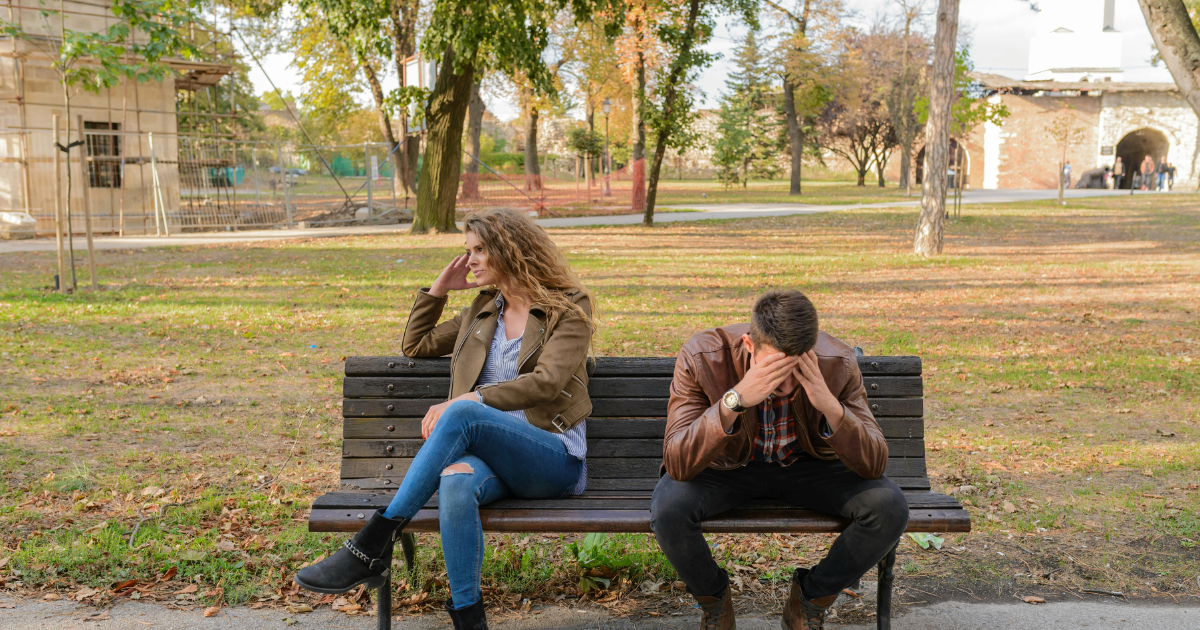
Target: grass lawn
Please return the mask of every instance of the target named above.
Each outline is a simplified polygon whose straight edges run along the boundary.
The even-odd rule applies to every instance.
[[[1065,209],[1048,203],[969,207],[947,230],[946,255],[929,261],[911,255],[912,209],[864,210],[771,219],[551,231],[602,307],[602,327],[595,344],[600,355],[668,355],[697,329],[745,319],[752,297],[770,287],[797,286],[815,299],[825,330],[874,354],[921,354],[926,370],[927,450],[935,489],[954,492],[972,510],[974,533],[948,536],[941,553],[902,544],[901,603],[951,595],[1076,597],[1082,587],[1181,601],[1197,595],[1200,549],[1200,216],[1195,196],[1139,196],[1072,201]],[[337,485],[342,357],[397,352],[413,289],[431,279],[461,246],[461,236],[387,236],[100,253],[102,292],[63,297],[48,290],[55,264],[53,253],[0,255],[0,583],[19,592],[68,596],[98,604],[132,594],[176,605],[330,603],[353,612],[356,600],[307,599],[289,586],[296,568],[336,548],[344,537],[305,532],[308,501]],[[484,582],[494,602],[519,608],[522,599],[574,598],[578,575],[565,546],[574,536],[492,536]],[[819,560],[830,536],[715,536],[714,543],[751,603],[773,608],[793,563]],[[649,579],[677,597],[673,574],[647,536],[612,536],[608,552],[637,561],[602,600],[631,609],[678,606],[662,595],[621,596]],[[416,610],[446,596],[436,536],[421,535],[421,573],[399,585],[399,598]]]

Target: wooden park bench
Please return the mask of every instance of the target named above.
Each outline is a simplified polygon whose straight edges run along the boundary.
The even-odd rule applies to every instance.
[[[649,506],[652,491],[658,480],[669,392],[675,358],[599,357],[589,387],[594,409],[587,424],[589,477],[585,494],[558,500],[505,499],[480,509],[484,530],[502,532],[651,532]],[[313,503],[308,530],[315,532],[356,532],[375,510],[387,506],[421,444],[420,422],[428,407],[444,400],[450,387],[449,359],[416,359],[401,357],[350,357],[346,359],[343,403],[344,435],[340,491],[322,495]],[[872,410],[888,441],[890,455],[886,474],[904,490],[911,509],[908,532],[969,532],[970,516],[953,497],[931,492],[925,461],[921,360],[914,356],[860,356],[859,363]],[[850,523],[845,519],[788,506],[776,501],[757,501],[704,522],[704,531],[718,533],[797,533],[840,532]],[[889,629],[896,549],[879,563],[877,627]],[[411,569],[414,546],[411,532],[437,532],[436,497],[414,517],[401,541],[406,563]],[[378,592],[378,628],[390,629],[391,595],[389,582]]]

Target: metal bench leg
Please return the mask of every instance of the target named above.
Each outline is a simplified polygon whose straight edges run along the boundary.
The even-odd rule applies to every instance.
[[[899,541],[896,546],[878,563],[877,612],[877,630],[891,630],[890,622],[893,584],[894,580],[894,568]]]
[[[411,573],[415,568],[414,559],[415,561],[415,538],[413,534],[408,532],[402,532],[400,535],[400,542],[402,549],[406,569]]]
[[[383,585],[378,588],[376,593],[377,605],[377,630],[391,630],[391,620],[392,604],[391,591],[390,568]]]

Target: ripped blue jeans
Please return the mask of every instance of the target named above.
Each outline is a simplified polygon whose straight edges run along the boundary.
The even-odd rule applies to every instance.
[[[576,485],[582,470],[582,461],[570,455],[560,437],[498,410],[474,401],[459,401],[448,407],[410,465],[400,487],[385,512],[387,518],[413,518],[437,491],[441,538],[454,609],[466,608],[480,600],[480,579],[485,545],[479,513],[480,506],[508,497],[535,499],[557,498],[565,495]]]

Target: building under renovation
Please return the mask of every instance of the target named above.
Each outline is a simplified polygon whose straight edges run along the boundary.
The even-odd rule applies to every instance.
[[[69,122],[60,73],[52,66],[60,41],[58,5],[47,15],[39,4],[7,0],[5,20],[22,28],[26,36],[0,40],[0,211],[24,211],[38,220],[38,233],[53,232],[57,192],[64,194],[68,167],[73,178],[71,225],[77,231],[82,230],[84,202],[92,213],[94,230],[101,233],[148,233],[185,222],[180,215],[181,186],[188,186],[188,156],[181,162],[181,140],[178,127],[177,104],[180,91],[218,90],[222,78],[230,74],[231,65],[216,52],[211,62],[175,60],[168,63],[178,73],[177,78],[145,83],[129,80],[99,93],[72,88]],[[77,32],[101,32],[118,21],[105,0],[69,0],[62,7],[66,29]],[[83,147],[59,155],[60,169],[55,174],[54,119],[59,121],[59,143],[65,145],[87,136]],[[211,42],[220,35],[196,26],[191,34]]]

